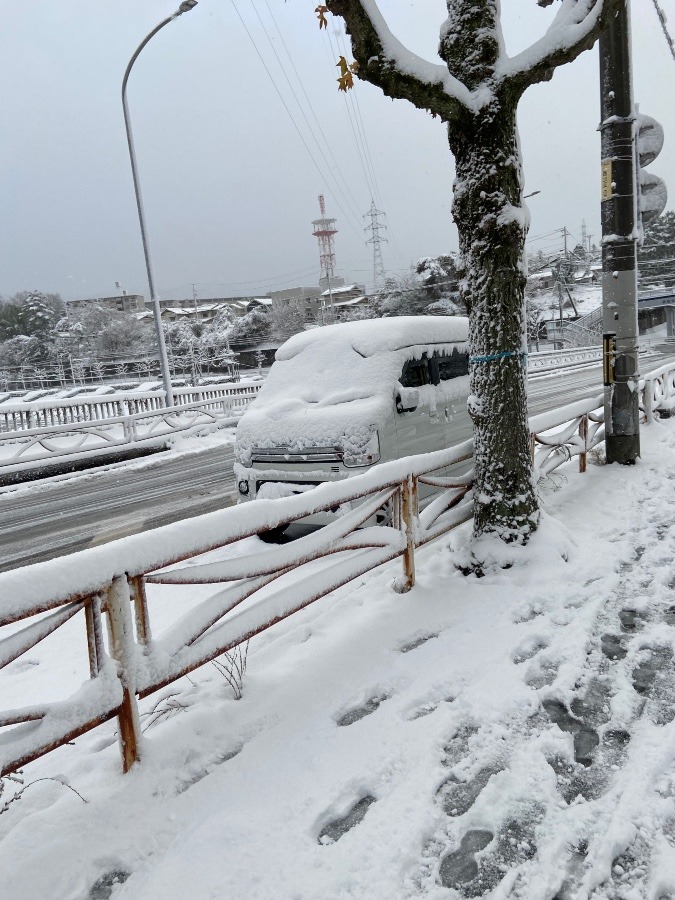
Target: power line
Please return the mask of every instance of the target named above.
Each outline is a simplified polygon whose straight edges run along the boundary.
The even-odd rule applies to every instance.
[[[286,70],[284,64],[278,54],[256,5],[255,0],[251,0],[251,4],[265,36],[284,77],[298,108],[322,158],[323,162],[334,181],[335,185],[345,201],[346,205],[349,206],[350,202],[337,179],[333,173],[329,162],[309,120],[304,108],[300,101]],[[355,209],[351,211],[357,221],[358,212]],[[332,157],[336,166],[338,165]]]
[[[344,106],[356,147],[367,188],[372,199],[377,198],[381,206],[380,194],[374,167],[372,161],[362,118],[360,129],[357,114],[360,118],[360,106],[355,105],[354,91],[346,91],[344,98]],[[340,53],[334,44],[330,31],[326,28],[326,35],[330,49],[330,53],[325,42],[323,46],[326,53],[331,71],[334,66],[334,60]],[[391,244],[398,258],[403,262],[404,256],[392,233],[391,238]],[[339,30],[335,30],[336,40],[338,36],[342,39],[343,33]],[[346,49],[342,55],[346,56]],[[358,96],[355,103],[358,104]]]
[[[374,190],[374,195],[372,199],[376,200],[378,205],[382,206],[381,196],[379,190],[376,174],[371,155],[366,132],[361,115],[358,95],[357,91],[353,90],[348,92],[348,100],[351,104],[354,112],[354,117],[359,129],[364,150],[364,154],[370,173]],[[340,28],[335,28],[336,39],[339,40],[343,56],[348,56],[344,31]]]
[[[356,118],[359,124],[366,157],[371,172],[375,193],[375,199],[380,207],[383,207],[376,169],[374,165],[367,135],[360,108],[359,92],[355,90],[349,91],[349,98],[352,103],[355,110]],[[346,34],[343,28],[339,28],[335,31],[339,36],[342,49],[346,58],[348,52],[346,44]],[[391,243],[398,257],[402,259],[403,254],[396,240],[394,231],[393,233],[390,228]]]
[[[297,70],[292,55],[288,49],[287,45],[270,6],[268,0],[264,0],[266,6],[278,34],[295,75],[322,137],[325,143],[331,158],[337,170],[352,201],[354,209],[358,209],[358,204],[351,192],[348,181],[345,178],[333,153],[330,141],[326,137],[320,122],[316,114],[309,97],[305,89],[304,83]]]
[[[356,145],[361,165],[369,193],[374,197],[374,188],[372,184],[359,140],[354,122],[352,118],[352,114],[348,103],[347,92],[345,92],[344,101],[351,129]],[[338,51],[334,48],[332,36],[327,28],[326,33],[331,48],[329,57],[331,68],[334,64],[330,59],[331,53],[334,59]]]
[[[324,174],[321,170],[291,112],[256,43],[250,31],[236,5],[235,0],[231,0],[231,4],[245,31],[278,96],[282,103],[298,135],[321,179],[325,180]],[[350,219],[336,197],[334,196],[335,203],[348,221]],[[355,226],[350,222],[351,227],[356,231]]]
[[[653,4],[659,19],[663,33],[668,44],[673,59],[675,60],[675,45],[668,29],[666,17],[659,4],[658,0],[653,0]]]

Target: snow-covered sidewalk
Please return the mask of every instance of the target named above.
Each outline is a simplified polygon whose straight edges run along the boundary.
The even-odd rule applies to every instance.
[[[316,900],[320,898],[489,897],[528,900],[659,900],[675,896],[675,684],[672,659],[675,618],[675,427],[666,420],[642,430],[643,458],[635,468],[589,466],[588,474],[555,474],[543,488],[546,515],[541,529],[511,568],[478,578],[461,576],[454,564],[467,541],[468,526],[417,554],[418,585],[404,597],[390,589],[401,563],[392,564],[331,595],[251,641],[243,699],[235,701],[223,676],[210,665],[166,690],[155,716],[147,715],[142,764],[123,777],[111,723],[26,768],[25,779],[63,775],[87,803],[56,781],[39,782],[0,814],[1,894],[13,900],[91,898]],[[0,696],[0,709],[34,701],[34,674],[59,660],[64,683],[75,677],[56,636],[10,666],[9,692]],[[18,785],[8,784],[1,805]]]

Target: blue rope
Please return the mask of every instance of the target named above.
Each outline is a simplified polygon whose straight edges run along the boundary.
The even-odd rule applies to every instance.
[[[497,353],[484,356],[474,356],[469,358],[469,364],[475,364],[494,361],[517,356],[524,360],[528,356],[527,352],[519,351],[504,351]]]

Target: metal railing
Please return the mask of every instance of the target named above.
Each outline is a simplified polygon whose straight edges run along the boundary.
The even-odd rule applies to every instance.
[[[32,618],[34,622],[0,640],[0,669],[8,665],[74,617],[82,614],[91,679],[69,700],[0,712],[0,760],[0,773],[9,773],[117,715],[124,770],[128,770],[140,755],[138,702],[348,582],[400,556],[403,570],[394,587],[404,593],[415,584],[415,551],[472,517],[472,471],[454,477],[447,474],[447,467],[472,460],[471,440],[453,448],[386,463],[365,473],[280,500],[257,500],[71,555],[67,566],[62,558],[0,575],[0,595],[7,600],[0,615],[0,629]],[[603,439],[601,397],[534,418],[532,446],[537,471],[543,475],[577,455],[583,472],[587,452]],[[217,562],[180,567],[180,563],[245,538],[339,506],[344,513],[327,526],[292,543]],[[153,638],[146,589],[147,584],[219,584],[224,586],[161,636]],[[418,501],[420,484],[440,491],[422,511]],[[387,510],[387,524],[371,525],[376,512]],[[102,619],[107,618],[107,647]],[[558,436],[552,430],[561,425]]]
[[[417,550],[473,517],[472,472],[449,476],[447,468],[472,459],[471,440],[452,448],[385,463],[364,473],[280,500],[256,500],[126,538],[59,559],[0,574],[0,629],[12,632],[0,640],[0,670],[12,663],[74,617],[82,614],[91,679],[67,700],[0,712],[0,775],[9,773],[117,716],[124,771],[128,770],[141,754],[138,702],[358,577],[396,558],[402,558],[402,572],[393,586],[402,593],[414,586]],[[540,479],[577,456],[581,473],[586,471],[587,453],[604,440],[603,394],[530,418],[531,447],[536,479]],[[180,564],[203,554],[312,515],[338,509],[342,513],[323,528],[284,546],[267,546],[260,551],[207,563]],[[158,637],[151,630],[147,585],[225,585]],[[675,399],[675,363],[650,373],[643,382],[641,405],[648,422],[659,404]],[[419,485],[435,488],[438,492],[424,509],[419,508]],[[372,525],[373,516],[386,512],[385,523]],[[17,622],[33,621],[16,631]],[[107,619],[107,643],[104,634],[103,618]]]
[[[38,466],[52,460],[78,454],[99,455],[107,451],[139,444],[162,444],[172,435],[199,426],[214,424],[235,423],[258,392],[260,385],[254,384],[249,391],[242,389],[226,397],[210,390],[201,390],[202,395],[213,393],[213,397],[190,403],[190,396],[196,393],[193,389],[184,389],[180,403],[171,408],[154,406],[154,397],[150,397],[149,410],[89,420],[72,424],[59,424],[46,428],[38,427],[0,433],[0,473],[9,474],[22,469]]]
[[[653,420],[656,410],[669,415],[675,405],[675,365],[669,363],[647,374],[641,383],[641,406],[648,424]]]
[[[530,354],[528,360],[528,374],[534,375],[559,369],[586,365],[601,360],[601,351],[599,345],[595,347],[568,348],[560,350],[546,350]]]
[[[107,420],[166,408],[164,390],[138,391],[60,399],[51,397],[33,401],[10,401],[0,404],[0,433],[12,432],[39,428],[46,429],[62,425]],[[173,388],[175,406],[191,405],[206,400],[230,399],[235,407],[240,400],[245,406],[252,396],[256,395],[261,386],[260,382]]]

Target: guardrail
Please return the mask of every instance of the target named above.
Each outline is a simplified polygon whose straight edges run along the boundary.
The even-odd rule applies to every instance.
[[[257,500],[77,553],[68,558],[46,562],[0,575],[0,594],[5,598],[0,616],[0,629],[32,618],[32,623],[0,640],[0,668],[6,667],[72,618],[83,614],[91,679],[69,700],[0,712],[0,750],[0,774],[9,773],[117,715],[124,771],[128,771],[141,753],[138,702],[348,582],[400,556],[404,567],[395,589],[405,593],[415,584],[415,551],[472,517],[472,472],[448,476],[448,467],[472,460],[471,440],[454,448],[386,463],[365,473],[280,500]],[[577,455],[584,471],[587,452],[603,439],[601,396],[532,419],[532,448],[537,470],[542,476]],[[182,562],[309,515],[338,508],[344,513],[320,530],[288,544],[213,563],[178,566]],[[157,639],[152,635],[147,591],[147,584],[226,584]],[[419,510],[419,485],[433,486],[440,491],[423,510]],[[384,508],[388,513],[387,524],[371,525],[374,515]],[[103,616],[108,624],[107,648],[103,632]]]
[[[130,445],[160,443],[169,436],[200,425],[221,424],[228,420],[235,422],[258,392],[260,385],[254,384],[248,390],[241,389],[235,394],[214,397],[191,403],[182,402],[171,408],[161,407],[126,415],[118,415],[72,424],[58,424],[47,428],[25,428],[20,430],[0,433],[0,473],[10,474],[16,471],[37,466],[53,459],[80,454],[94,455]],[[187,391],[180,397],[183,402],[191,396]]]
[[[64,399],[50,397],[28,402],[10,401],[0,404],[0,433],[36,429],[50,429],[57,426],[113,419],[166,408],[164,390],[121,392],[115,394],[93,395]],[[176,406],[192,405],[200,401],[230,399],[234,409],[239,405],[245,406],[260,388],[261,382],[245,382],[232,384],[174,388],[174,401]]]

